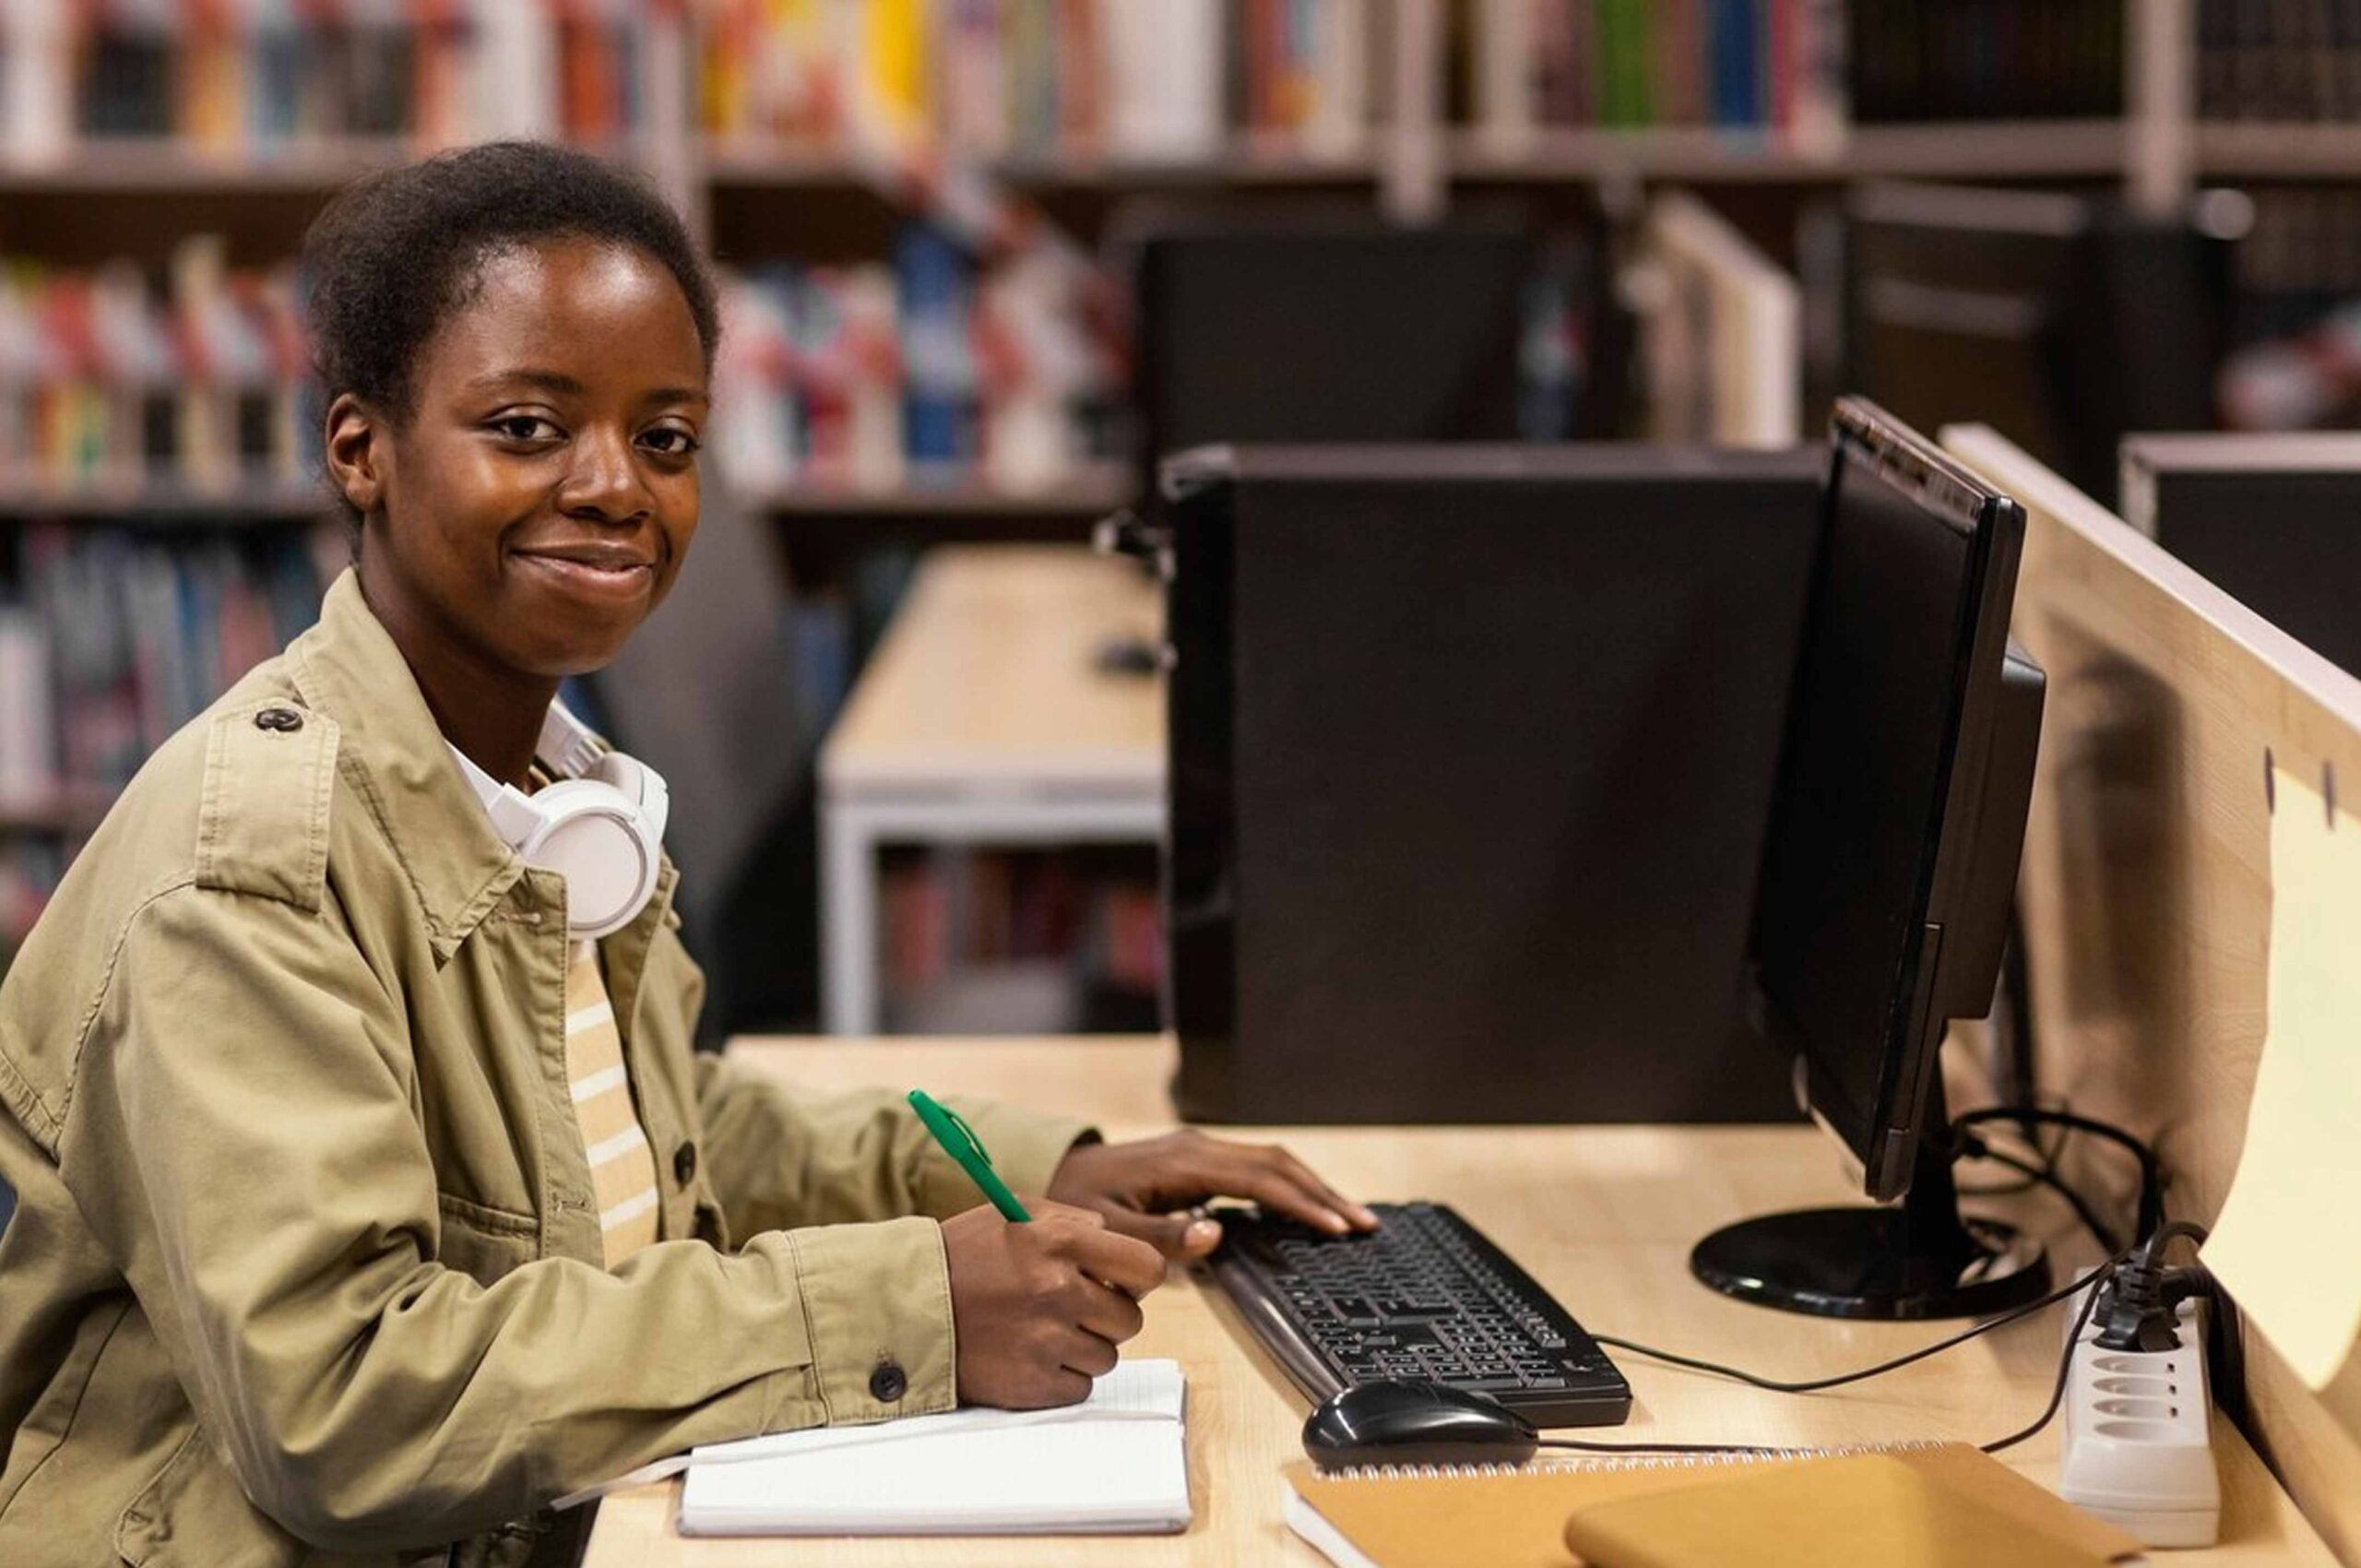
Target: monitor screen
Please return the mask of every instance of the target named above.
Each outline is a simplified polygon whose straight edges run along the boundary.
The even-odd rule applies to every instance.
[[[2361,436],[2339,433],[2294,435],[2192,434],[2132,437],[2122,444],[2126,518],[2241,602],[2343,669],[2361,675]]]
[[[1975,846],[1962,843],[1943,856],[1944,834],[1973,835],[1975,788],[1980,787],[1981,734],[1999,687],[2016,551],[2002,525],[2022,526],[2012,505],[1983,489],[1901,426],[1863,403],[1841,407],[1823,535],[1797,672],[1756,917],[1757,972],[1772,1039],[1799,1058],[1810,1108],[1864,1162],[1872,1196],[1893,1196],[1906,1182],[1923,1091],[1944,1027],[1938,971],[1947,883],[1960,882]]]

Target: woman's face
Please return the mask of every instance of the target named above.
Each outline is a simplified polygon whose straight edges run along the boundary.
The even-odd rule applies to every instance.
[[[411,625],[459,641],[474,658],[517,675],[556,679],[603,668],[669,589],[695,529],[699,505],[697,451],[709,402],[704,351],[682,291],[665,266],[630,246],[564,240],[500,250],[481,262],[472,291],[443,321],[412,364],[413,407],[406,422],[372,422],[362,494],[341,463],[338,475],[364,513],[363,576],[374,603]],[[331,410],[331,454],[341,426]]]

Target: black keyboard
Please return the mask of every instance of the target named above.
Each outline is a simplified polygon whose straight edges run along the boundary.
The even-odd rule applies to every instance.
[[[1396,1379],[1432,1381],[1485,1392],[1541,1427],[1613,1425],[1628,1419],[1632,1396],[1624,1377],[1580,1324],[1496,1245],[1445,1205],[1373,1205],[1382,1224],[1371,1234],[1333,1238],[1299,1223],[1247,1210],[1221,1212],[1225,1241],[1208,1262],[1213,1277],[1298,1387],[1317,1403],[1353,1384]]]

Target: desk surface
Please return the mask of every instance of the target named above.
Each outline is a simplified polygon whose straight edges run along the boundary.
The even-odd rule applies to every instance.
[[[1690,1281],[1685,1256],[1695,1238],[1726,1220],[1770,1209],[1845,1201],[1833,1147],[1811,1129],[1594,1127],[1557,1129],[1288,1129],[1286,1142],[1350,1193],[1373,1200],[1426,1196],[1450,1201],[1491,1234],[1591,1327],[1795,1378],[1865,1365],[1942,1336],[1956,1326],[1843,1324],[1788,1317],[1720,1298]],[[1188,1449],[1196,1522],[1183,1537],[1073,1539],[686,1540],[673,1531],[676,1481],[621,1492],[605,1501],[586,1568],[728,1568],[762,1563],[1320,1563],[1279,1522],[1280,1465],[1297,1457],[1304,1404],[1214,1296],[1178,1276],[1147,1302],[1147,1326],[1127,1353],[1179,1359],[1191,1383]],[[1783,1396],[1619,1356],[1638,1398],[1626,1437],[1778,1444],[1833,1444],[1930,1437],[1985,1441],[2024,1425],[2047,1399],[2063,1327],[2053,1313],[1886,1377],[1809,1397]],[[995,1094],[1094,1117],[1112,1137],[1167,1125],[1169,1042],[1112,1039],[1088,1041],[742,1042],[739,1052],[815,1089],[873,1082]],[[2333,1561],[2241,1438],[2223,1425],[2215,1440],[2225,1479],[2224,1546],[2168,1555],[2175,1565],[2330,1563]],[[2055,1479],[2056,1426],[2005,1457],[2038,1480]],[[2059,1218],[2052,1206],[2027,1216],[2042,1224]]]
[[[831,793],[933,788],[966,789],[1005,783],[1035,787],[1121,787],[1160,791],[1164,761],[1163,693],[1158,677],[1103,673],[1093,660],[1108,639],[1161,636],[1161,594],[1133,562],[1063,546],[955,546],[930,551],[919,568],[908,595],[821,751],[820,776]]]

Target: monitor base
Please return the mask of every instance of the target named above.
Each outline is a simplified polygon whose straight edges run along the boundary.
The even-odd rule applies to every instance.
[[[1939,1083],[1930,1090],[1923,1124],[1942,1130],[1942,1136],[1917,1139],[1906,1195],[1895,1205],[1792,1211],[1739,1221],[1707,1235],[1691,1251],[1691,1269],[1702,1282],[1726,1295],[1772,1307],[1813,1315],[1880,1320],[1906,1320],[1986,1315],[2036,1301],[2051,1289],[2050,1271],[2041,1243],[2009,1225],[1961,1214],[1944,1097]]]
[[[1918,1246],[1906,1208],[1848,1207],[1787,1212],[1735,1223],[1704,1237],[1691,1253],[1691,1270],[1704,1284],[1726,1295],[1783,1310],[1821,1316],[1894,1320],[1986,1315],[2035,1301],[2050,1289],[2050,1271],[2039,1242],[2001,1223],[1954,1219],[1960,1243],[1933,1249]]]

